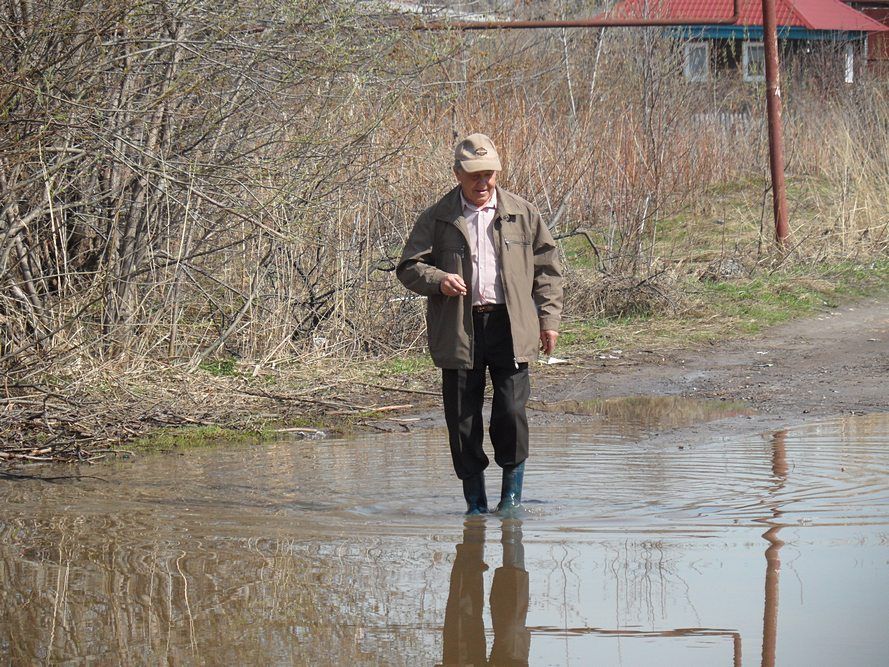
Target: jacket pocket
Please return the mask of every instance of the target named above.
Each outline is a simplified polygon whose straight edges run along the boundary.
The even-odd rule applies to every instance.
[[[524,265],[529,261],[532,254],[532,246],[531,242],[521,238],[505,238],[504,241],[506,260],[511,262],[521,258]]]
[[[505,238],[504,242],[507,248],[511,250],[514,249],[518,249],[523,250],[530,247],[531,243],[523,239],[517,239]]]
[[[526,231],[519,229],[511,229],[509,230],[504,230],[502,237],[503,243],[507,251],[511,251],[518,250],[523,251],[527,248],[531,248],[531,241]]]
[[[521,236],[503,238],[502,271],[504,289],[519,298],[527,298],[523,295],[529,295],[534,274],[533,259],[533,249],[531,241]]]

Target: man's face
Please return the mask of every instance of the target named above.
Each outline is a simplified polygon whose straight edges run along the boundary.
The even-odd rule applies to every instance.
[[[488,202],[495,190],[497,172],[493,171],[466,172],[461,169],[454,169],[455,176],[461,187],[464,198],[474,206],[478,207]]]

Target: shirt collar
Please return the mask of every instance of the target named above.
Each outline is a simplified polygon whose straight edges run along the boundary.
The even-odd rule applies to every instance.
[[[481,207],[477,207],[466,200],[461,190],[460,197],[464,213],[467,211],[474,213],[485,210],[497,209],[497,194],[496,189],[492,194],[491,198],[483,205]]]

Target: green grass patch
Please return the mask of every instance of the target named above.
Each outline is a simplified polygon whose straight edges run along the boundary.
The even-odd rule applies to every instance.
[[[386,360],[379,365],[378,374],[382,377],[390,377],[404,375],[412,375],[428,371],[434,368],[432,361],[428,354],[423,355],[399,357]]]
[[[569,347],[577,346],[582,347],[589,351],[602,351],[620,346],[629,341],[631,332],[643,325],[650,316],[636,316],[634,317],[604,318],[597,318],[590,320],[578,320],[566,322],[560,331],[559,342],[560,347]]]
[[[269,430],[243,430],[212,426],[183,426],[185,427],[159,429],[133,441],[128,447],[137,451],[148,451],[185,450],[233,445],[258,444],[272,440],[275,436],[274,432]]]
[[[220,377],[227,376],[234,376],[236,373],[236,360],[232,358],[219,359],[207,360],[200,363],[199,368],[212,375]]]
[[[745,333],[756,333],[765,328],[809,313],[817,307],[827,305],[821,294],[806,283],[799,283],[782,276],[773,276],[767,277],[757,277],[749,280],[699,284],[700,298],[710,304],[711,309],[727,320],[736,322],[740,330]]]
[[[889,275],[888,261],[881,266],[862,267],[848,263],[820,266],[810,269],[798,266],[788,270],[760,274],[748,279],[719,282],[700,282],[691,287],[699,304],[699,319],[717,318],[728,332],[733,329],[742,334],[754,334],[774,325],[811,314],[820,309],[836,307],[839,297],[843,295],[861,296],[872,292],[871,287],[878,284],[885,286]]]
[[[863,264],[850,261],[846,261],[831,265],[819,266],[816,269],[818,276],[835,284],[831,294],[836,295],[865,296],[889,293],[889,257],[885,258],[879,258]]]
[[[597,268],[599,263],[596,252],[591,245],[590,241],[583,235],[576,235],[565,238],[560,242],[565,255],[568,265],[576,269],[584,269]],[[590,238],[600,252],[604,249],[604,243],[600,234],[596,233],[590,232]]]
[[[871,296],[889,292],[889,258],[864,263],[842,262],[812,266],[795,266],[784,271],[764,272],[751,277],[717,282],[700,281],[691,273],[674,288],[682,293],[689,305],[680,312],[629,316],[615,318],[567,319],[563,324],[559,344],[566,353],[594,353],[615,349],[629,350],[677,348],[693,344],[757,334],[772,326],[822,310],[836,307],[843,298]]]

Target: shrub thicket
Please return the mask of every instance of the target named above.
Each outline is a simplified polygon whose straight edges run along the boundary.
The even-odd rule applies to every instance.
[[[768,163],[762,88],[731,74],[692,84],[682,77],[682,44],[654,29],[564,30],[488,33],[418,32],[393,27],[399,20],[370,11],[367,4],[305,0],[290,3],[82,1],[74,4],[49,1],[6,5],[0,79],[0,366],[14,385],[108,359],[124,365],[157,359],[196,367],[218,354],[248,360],[259,370],[308,353],[384,355],[422,344],[422,304],[402,290],[390,269],[418,212],[451,186],[450,155],[456,135],[483,130],[495,138],[506,162],[502,183],[535,202],[564,244],[576,312],[624,312],[599,301],[636,283],[651,288],[655,303],[677,303],[655,282],[668,266],[688,267],[727,253],[743,258],[749,269],[772,254],[767,183]],[[886,252],[889,107],[885,87],[865,80],[848,87],[808,77],[803,64],[785,84],[786,147],[794,257],[813,261]]]

